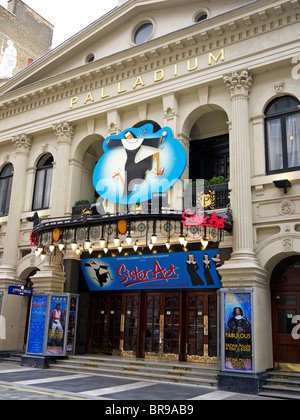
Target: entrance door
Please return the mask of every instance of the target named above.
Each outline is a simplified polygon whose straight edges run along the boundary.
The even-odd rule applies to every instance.
[[[291,258],[280,263],[273,272],[271,283],[272,297],[272,310],[273,332],[274,363],[283,363],[300,364],[300,340],[293,338],[292,332],[296,324],[294,318],[296,315],[300,315],[300,259]]]
[[[274,358],[275,362],[284,363],[293,363],[300,364],[300,348],[299,339],[293,339],[292,332],[296,325],[293,321],[294,317],[300,314],[300,293],[284,292],[272,293],[273,317],[273,325],[274,347]]]
[[[175,291],[169,292],[138,292],[115,294],[96,293],[91,295],[90,318],[88,348],[89,353],[102,353],[143,357],[164,357],[170,359],[196,361],[206,363],[217,362],[217,296],[215,291],[201,292]]]
[[[217,321],[217,297],[216,293],[203,292],[199,293],[193,292],[186,295],[186,309],[188,314],[185,331],[186,335],[185,339],[186,345],[187,360],[191,361],[208,362],[213,363],[217,361],[217,338],[218,334]]]
[[[181,292],[157,293],[145,293],[145,301],[144,316],[145,320],[144,343],[144,347],[145,355],[154,357],[158,355],[162,356],[164,354],[177,359],[180,351],[180,334],[182,310],[181,309]]]
[[[105,294],[100,293],[91,295],[90,310],[90,320],[88,334],[88,344],[87,349],[88,353],[96,353],[101,352],[111,354],[115,351],[120,352],[125,351],[136,352],[138,343],[138,329],[139,305],[139,296],[136,294]]]

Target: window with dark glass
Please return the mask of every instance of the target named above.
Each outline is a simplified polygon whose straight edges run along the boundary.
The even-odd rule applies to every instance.
[[[296,99],[289,96],[285,96],[272,101],[267,108],[265,113],[266,117],[265,127],[266,133],[266,158],[267,172],[268,174],[295,170],[300,170],[300,111],[299,106],[300,102]]]
[[[137,45],[139,45],[148,41],[151,36],[153,32],[154,27],[152,23],[148,22],[143,24],[136,30],[134,37],[134,43]]]
[[[34,191],[33,202],[32,210],[37,210],[49,208],[52,179],[53,165],[53,158],[50,154],[46,154],[39,161],[37,166]]]
[[[219,136],[208,139],[198,140],[194,140],[190,142],[190,172],[189,177],[193,180],[201,180],[199,179],[209,180],[215,177],[219,177],[230,178],[229,142],[229,134]]]
[[[0,174],[0,216],[9,214],[9,209],[10,203],[11,193],[13,178],[13,166],[12,164],[9,164],[5,165]]]
[[[208,14],[205,12],[200,12],[196,17],[195,22],[198,23],[203,21],[207,19],[208,18]]]

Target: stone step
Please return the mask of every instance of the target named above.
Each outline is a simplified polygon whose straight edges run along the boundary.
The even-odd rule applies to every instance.
[[[93,358],[73,356],[66,360],[60,360],[49,368],[55,369],[105,375],[127,377],[159,381],[163,381],[215,387],[217,386],[217,379],[218,371],[214,368],[206,368],[182,363],[178,364],[150,361],[136,361],[132,359],[111,359]]]
[[[263,396],[273,397],[277,398],[286,399],[300,400],[300,396],[299,389],[295,389],[290,387],[281,387],[267,386],[263,386],[263,391],[258,395]]]
[[[275,372],[270,372],[270,377],[266,380],[266,384],[263,387],[263,391],[259,394],[262,396],[274,397],[278,398],[300,400],[300,375],[296,373],[284,372],[279,372],[273,371]]]
[[[21,359],[23,355],[23,353],[7,352],[9,353],[2,352],[4,353],[0,353],[0,362],[11,363],[17,364],[21,364]]]

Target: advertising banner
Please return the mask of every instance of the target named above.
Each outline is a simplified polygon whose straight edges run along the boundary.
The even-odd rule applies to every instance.
[[[44,339],[45,331],[45,324],[47,313],[47,308],[48,296],[44,295],[42,296],[33,296],[32,300],[31,311],[31,316],[29,328],[29,332],[27,346],[27,353],[32,354],[43,354]]]
[[[199,251],[175,253],[142,255],[125,257],[116,257],[92,258],[81,260],[81,268],[90,291],[108,291],[115,290],[117,291],[149,289],[158,289],[162,290],[194,288],[201,289],[218,289],[221,287],[219,274],[217,270],[221,263],[219,250],[210,250],[206,251]]]
[[[125,204],[132,204],[141,203],[152,199],[153,193],[163,193],[169,190],[177,181],[181,176],[186,166],[187,160],[187,156],[184,148],[180,142],[173,137],[172,130],[168,127],[164,127],[159,131],[154,133],[154,128],[152,124],[147,124],[139,128],[131,128],[124,130],[121,134],[108,137],[103,144],[103,149],[104,153],[97,164],[94,171],[93,178],[93,183],[96,191],[105,200],[116,203]]]
[[[253,360],[252,349],[253,345],[252,328],[252,292],[237,292],[235,293],[224,293],[224,344],[225,348],[224,355],[224,369],[227,370],[234,371],[253,372]]]
[[[49,355],[64,355],[64,342],[65,336],[66,318],[68,298],[67,296],[51,296],[50,314],[48,332],[48,338],[46,354]]]

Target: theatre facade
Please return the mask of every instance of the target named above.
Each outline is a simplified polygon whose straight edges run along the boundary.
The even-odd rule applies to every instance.
[[[0,88],[0,253],[0,313],[6,319],[6,340],[0,340],[0,351],[24,350],[29,357],[57,357],[72,354],[102,354],[132,358],[155,358],[215,365],[220,371],[220,386],[237,383],[246,376],[254,383],[274,368],[299,370],[300,356],[297,317],[300,313],[300,180],[300,44],[295,35],[299,32],[300,5],[298,0],[278,1],[259,0],[250,2],[188,1],[183,6],[180,0],[149,1],[130,0],[119,2],[119,6],[12,78]]]

